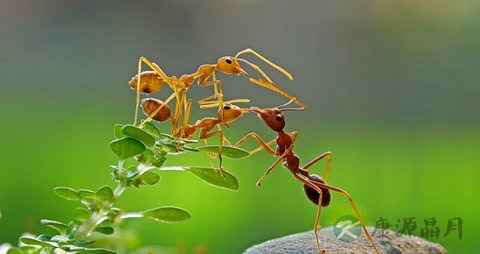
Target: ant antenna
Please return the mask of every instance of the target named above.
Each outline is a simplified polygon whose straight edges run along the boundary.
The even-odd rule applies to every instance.
[[[287,106],[293,102],[294,102],[294,99],[293,99],[288,102],[284,104],[277,107],[275,107],[281,111],[281,112],[288,111],[305,111],[305,107],[295,108],[285,108],[283,107]]]
[[[285,70],[279,66],[273,63],[250,48],[243,50],[238,53],[237,54],[235,57],[236,59],[240,60],[238,57],[243,54],[249,53],[253,54],[257,57],[265,62],[271,66],[276,69],[284,75],[290,80],[294,80],[293,79],[292,75]],[[269,79],[270,83],[272,83],[274,82],[271,82]]]
[[[281,108],[286,106],[292,103],[293,101],[293,99],[291,100],[290,101],[286,103],[276,107],[276,108],[281,109]]]

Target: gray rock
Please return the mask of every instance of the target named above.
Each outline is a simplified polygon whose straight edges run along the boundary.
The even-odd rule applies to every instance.
[[[397,236],[395,232],[386,230],[387,234],[381,236],[378,232],[373,237],[382,254],[446,254],[447,250],[437,243],[433,243],[418,237],[401,235]],[[261,244],[255,245],[244,252],[244,254],[319,254],[316,244],[313,231],[306,231],[308,232],[299,233],[267,241]],[[328,254],[370,254],[375,252],[370,242],[365,237],[363,233],[358,240],[352,243],[343,242],[335,238],[332,227],[319,230],[319,237],[321,245],[326,250]],[[374,229],[370,227],[368,232],[372,233]]]

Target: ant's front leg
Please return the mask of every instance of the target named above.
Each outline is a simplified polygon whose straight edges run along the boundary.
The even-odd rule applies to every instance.
[[[242,144],[248,140],[248,138],[253,138],[259,142],[261,146],[258,148],[250,152],[250,154],[254,153],[263,149],[264,149],[269,153],[274,156],[276,156],[276,152],[270,147],[270,142],[268,143],[265,142],[257,133],[253,132],[246,135],[242,138],[233,146],[238,147]],[[276,142],[275,141],[274,139],[272,143]]]
[[[199,139],[205,139],[205,140],[217,134],[220,134],[220,138],[218,155],[219,161],[219,171],[222,176],[225,177],[225,173],[222,167],[222,160],[223,162],[222,155],[222,149],[225,137],[224,138],[223,129],[222,131],[220,127],[219,130],[218,130],[211,132],[210,133],[211,128],[205,128],[201,131]]]

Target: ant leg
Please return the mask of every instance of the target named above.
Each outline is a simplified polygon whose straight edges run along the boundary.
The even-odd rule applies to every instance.
[[[219,84],[215,84],[214,87],[215,94],[218,101],[218,105],[220,110],[222,110],[222,119],[223,124],[229,128],[231,128],[230,127],[226,121],[225,123],[225,113],[223,109],[224,105],[223,96],[222,82],[221,81],[217,83]],[[217,82],[215,71],[214,73],[213,71],[212,76],[213,82]]]
[[[222,160],[223,160],[221,155],[223,143],[223,139],[224,137],[223,132],[221,129],[216,131],[210,132],[209,133],[210,129],[203,129],[201,132],[199,139],[207,139],[217,134],[220,134],[220,139],[218,155],[219,161],[219,171],[221,175],[225,177],[225,175],[222,166]]]
[[[240,55],[248,53],[254,54],[254,55],[262,60],[279,71],[280,72],[285,75],[288,79],[293,80],[293,79],[292,75],[285,70],[279,66],[273,63],[261,55],[250,48],[243,50],[236,54],[235,58],[238,58]]]
[[[326,168],[325,179],[324,177],[325,182],[328,182],[330,166],[331,165],[332,153],[333,152],[328,151],[326,152],[325,152],[320,155],[313,160],[303,166],[302,168],[306,170],[317,162],[321,160],[326,157],[327,157],[327,163]]]
[[[237,142],[234,146],[234,147],[238,147],[242,144],[247,141],[248,138],[252,137],[257,140],[260,144],[261,145],[259,150],[265,149],[266,151],[274,156],[276,156],[276,155],[275,151],[271,148],[270,147],[257,133],[253,132],[246,135]],[[274,142],[276,141],[274,140],[273,140]]]
[[[207,101],[203,102],[197,102],[202,105],[199,107],[202,109],[206,109],[218,107],[219,105],[218,101]],[[251,101],[248,99],[236,99],[234,100],[224,101],[224,104],[228,104],[243,103],[247,103]],[[243,113],[247,113],[251,111],[250,110],[246,108],[243,108],[241,109]],[[211,98],[213,98],[213,94],[212,96],[208,96]]]
[[[138,84],[140,84],[141,80],[142,64],[143,63],[147,64],[151,69],[155,71],[155,73],[159,75],[161,79],[162,79],[168,84],[170,88],[175,91],[174,87],[176,86],[170,81],[170,80],[168,76],[161,70],[159,66],[153,63],[145,57],[141,56],[138,62],[138,81],[137,79]],[[141,85],[137,85],[136,94],[136,99],[135,114],[134,125],[136,125],[138,116],[138,112],[140,103],[140,92],[139,88],[140,86]],[[177,100],[178,98],[178,93],[177,95]]]
[[[192,100],[190,98],[187,103],[185,105],[185,115],[183,121],[182,129],[186,129],[186,128],[188,125],[189,120],[191,111],[192,104]]]
[[[213,158],[211,158],[215,155],[213,154],[215,153],[209,152],[208,151],[207,156],[209,159],[209,161],[211,168],[215,169],[214,165],[213,164]],[[206,146],[208,146],[208,142],[205,138],[204,141],[204,142]]]
[[[368,240],[370,241],[374,248],[376,252],[376,253],[380,254],[380,252],[376,244],[373,240],[371,236],[366,227],[366,225],[361,216],[353,200],[350,195],[345,191],[339,188],[322,183],[318,182],[314,182],[316,183],[314,184],[318,186],[318,188],[323,188],[331,190],[339,193],[345,196],[349,201],[356,215],[356,216],[360,222]]]
[[[178,127],[178,123],[179,123],[182,112],[183,100],[181,99],[176,101],[175,113],[174,117],[175,121],[174,122],[172,131],[173,133],[177,132]]]
[[[224,143],[226,143],[230,146],[232,146],[232,144],[224,135],[223,141],[224,139]],[[221,129],[220,125],[217,125],[217,127],[220,131]]]
[[[322,197],[323,193],[321,189],[310,181],[310,180],[304,178],[298,175],[298,173],[294,173],[294,176],[300,181],[306,185],[314,189],[319,193],[319,197],[318,208],[314,226],[314,233],[317,245],[317,247],[321,253],[326,253],[325,249],[321,248],[320,245],[320,241],[318,235],[318,231],[320,227],[319,225],[319,221],[321,212],[322,202]]]
[[[292,151],[293,145],[291,145],[288,150],[285,151],[284,154],[279,157],[267,170],[257,182],[256,185],[260,187],[265,178],[278,164],[281,161]]]
[[[249,78],[249,81],[255,84],[263,87],[273,91],[291,100],[296,104],[301,107],[301,110],[306,110],[306,105],[300,102],[294,97],[280,89],[274,85],[270,82],[263,80],[259,79]]]
[[[150,122],[156,114],[176,96],[176,95],[177,94],[173,93],[164,101],[163,102],[152,114],[148,116],[148,118],[142,122],[139,126],[139,127],[143,127],[143,126],[146,122]]]

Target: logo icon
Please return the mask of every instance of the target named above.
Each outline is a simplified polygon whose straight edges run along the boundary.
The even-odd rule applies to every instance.
[[[355,217],[350,215],[346,215],[341,217],[335,222],[333,230],[335,235],[337,239],[344,242],[348,242],[350,243],[356,241],[362,233],[362,229],[359,220]]]

